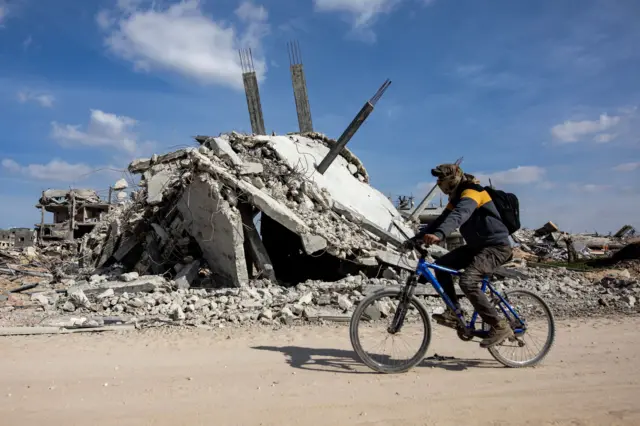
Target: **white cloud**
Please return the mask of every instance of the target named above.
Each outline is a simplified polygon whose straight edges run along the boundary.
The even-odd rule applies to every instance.
[[[72,164],[56,159],[51,160],[48,164],[31,164],[23,166],[11,159],[2,159],[2,166],[8,171],[14,173],[18,173],[31,178],[48,181],[71,182],[90,174],[93,170],[90,166],[80,163],[76,164]]]
[[[39,103],[43,107],[47,108],[51,108],[55,100],[54,96],[50,94],[39,93],[35,93],[28,91],[22,91],[17,94],[18,99],[21,103],[25,103],[29,101],[33,101]]]
[[[116,19],[112,15],[110,11],[106,10],[100,10],[96,16],[96,21],[99,27],[103,30],[107,30],[116,23]]]
[[[8,14],[8,8],[1,0],[0,3],[0,25],[1,27],[5,19]]]
[[[640,169],[640,162],[627,162],[629,163],[624,163],[616,166],[612,169],[619,172],[629,172],[633,171],[638,170]]]
[[[224,85],[239,89],[243,88],[242,73],[238,53],[238,48],[251,47],[254,52],[254,64],[260,79],[264,77],[267,68],[265,59],[261,56],[261,41],[269,33],[268,14],[264,7],[255,5],[248,1],[243,2],[235,11],[236,16],[244,28],[241,32],[234,26],[222,20],[216,21],[203,13],[199,0],[183,0],[163,9],[159,7],[142,8],[138,0],[119,0],[119,10],[113,12],[101,11],[96,17],[99,26],[109,32],[104,42],[112,53],[132,62],[137,70],[146,70],[159,69],[177,73],[203,83]]]
[[[619,116],[610,116],[605,113],[605,114],[600,115],[599,119],[591,121],[587,120],[579,121],[565,121],[564,123],[553,126],[551,130],[552,136],[561,142],[566,143],[577,142],[584,136],[596,133],[603,132],[616,126],[620,123],[621,117]],[[605,140],[610,136],[604,136],[602,140],[596,140],[599,142],[606,142],[609,140]]]
[[[588,193],[597,193],[609,190],[611,187],[610,185],[598,184],[571,184],[570,187],[573,191]]]
[[[478,173],[473,175],[477,178],[484,184],[488,184],[490,178],[493,185],[515,184],[526,184],[540,182],[542,181],[546,173],[544,168],[536,166],[518,166],[518,167],[503,171],[491,173]]]
[[[352,24],[355,29],[361,29],[370,26],[375,20],[377,16],[383,13],[389,13],[398,4],[400,0],[314,0],[314,5],[317,12],[335,12],[344,13],[348,15]]]
[[[12,172],[16,172],[20,171],[20,166],[18,163],[11,159],[3,159],[1,165],[6,169]]]
[[[611,134],[607,133],[604,133],[597,135],[594,137],[594,141],[598,143],[607,143],[612,141],[618,137],[618,134],[615,133]]]
[[[134,119],[126,116],[119,116],[115,114],[105,112],[92,108],[89,122],[86,131],[80,130],[81,125],[60,124],[56,122],[52,122],[52,137],[58,141],[61,145],[82,145],[96,147],[109,147],[116,148],[131,153],[135,153],[138,147],[137,136],[132,130],[138,122]]]

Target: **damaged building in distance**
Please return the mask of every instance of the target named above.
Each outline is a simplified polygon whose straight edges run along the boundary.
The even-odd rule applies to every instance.
[[[41,223],[35,225],[38,239],[42,241],[63,240],[72,240],[81,237],[90,232],[109,210],[110,202],[100,199],[96,191],[89,189],[80,189],[62,190],[51,189],[44,191],[36,207],[41,210]],[[45,223],[45,212],[53,213],[53,223]]]
[[[5,230],[0,230],[0,248],[5,249],[17,249],[34,246],[35,242],[36,234],[33,229],[25,228],[12,228]]]

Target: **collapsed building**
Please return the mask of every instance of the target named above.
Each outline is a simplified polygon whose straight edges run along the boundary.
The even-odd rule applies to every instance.
[[[38,241],[74,240],[88,234],[105,216],[111,207],[111,202],[102,200],[94,190],[88,189],[78,189],[64,190],[51,189],[44,191],[36,207],[41,210],[41,223],[35,225]],[[45,223],[45,212],[53,213],[53,223]]]
[[[233,132],[216,137],[198,136],[199,148],[189,148],[131,163],[128,168],[131,173],[140,175],[140,189],[132,193],[132,203],[116,208],[83,239],[80,249],[83,268],[104,268],[116,264],[140,274],[168,275],[184,286],[196,285],[205,287],[244,286],[250,279],[261,278],[293,284],[310,279],[333,281],[354,274],[376,275],[384,265],[396,265],[400,258],[395,250],[413,231],[393,205],[382,193],[370,186],[367,172],[360,160],[345,147],[323,175],[315,169],[336,142],[318,133],[294,134],[283,136],[248,136]]]

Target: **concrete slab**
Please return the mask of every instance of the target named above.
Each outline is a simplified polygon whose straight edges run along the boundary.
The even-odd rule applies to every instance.
[[[149,275],[147,276],[143,276],[136,280],[130,282],[112,281],[102,283],[98,286],[92,286],[89,284],[80,285],[72,287],[67,290],[68,295],[77,290],[82,290],[86,296],[100,294],[109,289],[113,290],[115,295],[124,293],[147,292],[153,292],[156,288],[165,284],[167,282],[160,276]]]
[[[129,165],[128,170],[132,173],[143,173],[154,165],[157,164],[161,164],[171,162],[178,159],[185,158],[191,152],[197,150],[194,148],[187,148],[159,156],[155,156],[150,159],[139,159],[135,160]]]
[[[349,162],[339,155],[324,174],[308,172],[309,179],[316,183],[320,189],[326,189],[334,201],[339,203],[376,225],[380,229],[385,230],[389,229],[393,218],[401,218],[400,214],[390,200],[378,190],[354,177],[349,168]],[[256,136],[257,139],[267,141],[280,157],[292,167],[307,164],[311,168],[320,163],[330,149],[326,146],[308,138],[297,136]],[[390,233],[398,239],[406,239],[395,229],[391,229]]]
[[[161,204],[165,190],[170,183],[174,177],[174,173],[171,170],[167,169],[159,172],[152,176],[150,180],[147,183],[147,204],[152,205]]]
[[[229,206],[227,202],[219,198],[216,190],[212,190],[212,186],[216,183],[208,177],[200,176],[193,181],[186,190],[178,203],[178,209],[182,215],[185,222],[185,228],[197,242],[202,250],[204,259],[214,275],[216,280],[224,281],[224,285],[242,286],[249,280],[244,251],[244,236],[242,222],[239,211]]]
[[[242,165],[240,174],[243,175],[262,174],[264,170],[264,166],[260,163],[252,162],[246,162]]]

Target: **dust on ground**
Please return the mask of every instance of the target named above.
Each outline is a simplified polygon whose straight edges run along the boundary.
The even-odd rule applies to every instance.
[[[3,424],[38,425],[212,425],[498,425],[640,425],[640,365],[636,360],[640,348],[635,317],[622,318],[558,321],[556,344],[545,362],[537,368],[513,369],[503,368],[475,343],[460,342],[452,331],[436,326],[426,361],[404,375],[376,375],[354,359],[346,327],[297,327],[274,331],[266,329],[205,331],[201,330],[159,329],[128,333],[2,338],[0,373],[0,412]],[[456,358],[444,361],[433,359],[434,354]]]

